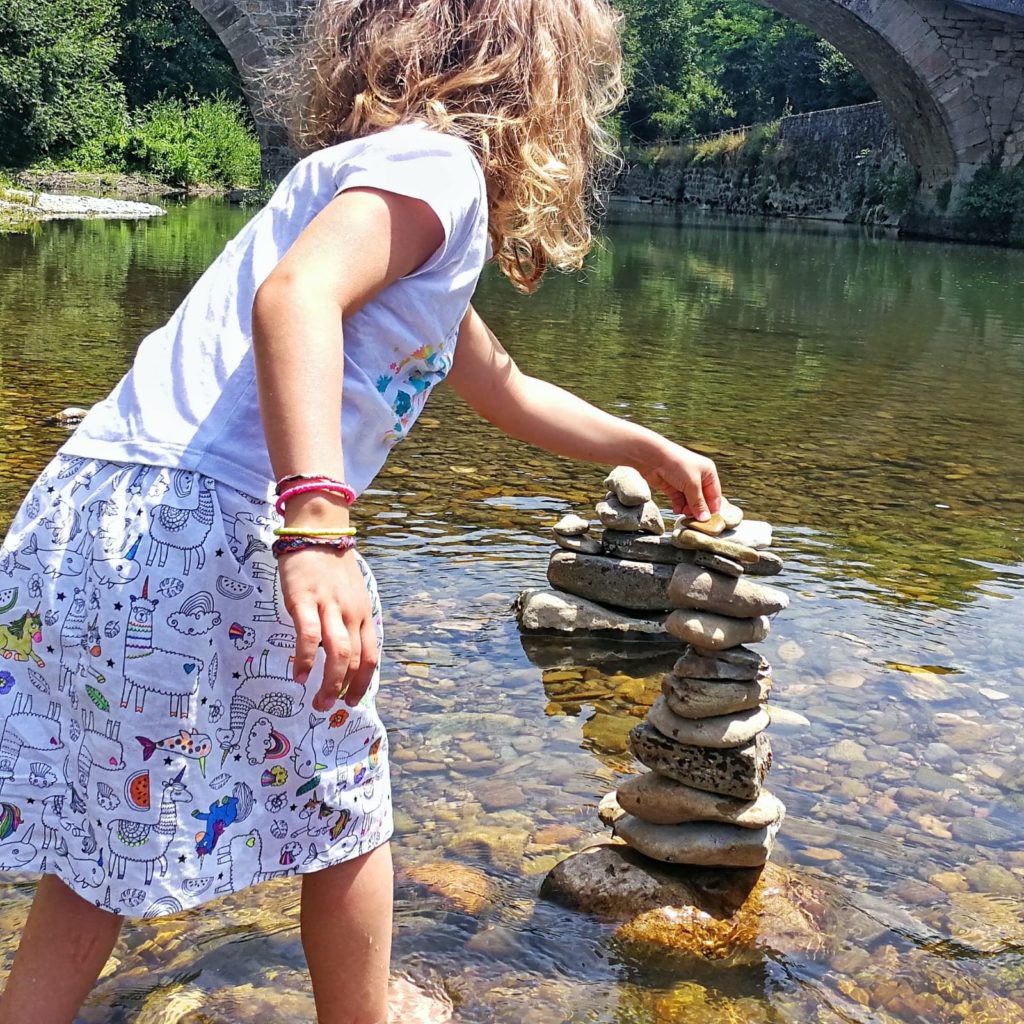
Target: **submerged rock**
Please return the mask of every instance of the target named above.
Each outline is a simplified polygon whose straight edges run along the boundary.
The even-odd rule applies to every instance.
[[[759,961],[765,950],[808,955],[831,943],[825,909],[830,904],[826,896],[776,864],[758,868],[717,870],[659,864],[624,845],[606,842],[589,848],[560,862],[544,880],[540,896],[578,911],[589,913],[609,922],[622,922],[617,934],[621,939],[664,946],[690,955],[711,959],[737,958]]]
[[[672,578],[673,566],[557,551],[552,554],[548,569],[548,579],[552,587],[603,604],[632,610],[653,612],[668,611],[673,607],[668,595],[668,585]]]
[[[521,592],[516,603],[516,612],[521,628],[532,631],[587,632],[600,632],[604,631],[647,636],[668,636],[664,627],[664,618],[646,618],[627,615],[573,595],[551,590],[533,589]]]

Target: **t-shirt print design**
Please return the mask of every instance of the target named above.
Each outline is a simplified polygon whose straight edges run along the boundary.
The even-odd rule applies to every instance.
[[[425,343],[408,357],[390,364],[391,374],[381,375],[377,381],[377,389],[388,401],[395,415],[394,425],[383,435],[382,441],[390,447],[402,439],[421,411],[433,387],[445,379],[451,368],[452,357],[449,351]]]

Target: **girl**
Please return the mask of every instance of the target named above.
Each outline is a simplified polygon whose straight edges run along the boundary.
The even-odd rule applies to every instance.
[[[715,468],[709,460],[522,373],[468,303],[488,257],[525,293],[536,289],[547,267],[578,269],[592,242],[588,219],[597,169],[610,147],[601,122],[621,98],[617,21],[605,0],[323,0],[311,23],[298,116],[298,140],[311,151],[205,273],[167,323],[144,341],[127,376],[90,414],[30,491],[3,545],[0,633],[0,867],[42,874],[0,1010],[2,1024],[70,1021],[104,965],[125,916],[169,914],[280,875],[302,875],[301,935],[321,1024],[368,1024],[386,1019],[391,923],[390,806],[386,734],[374,704],[382,627],[373,576],[355,550],[349,508],[415,421],[432,387],[444,378],[483,416],[517,438],[581,460],[635,465],[670,496],[677,511],[708,517],[721,500]]]

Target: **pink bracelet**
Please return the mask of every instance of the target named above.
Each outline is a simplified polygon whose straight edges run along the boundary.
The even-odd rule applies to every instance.
[[[277,512],[283,515],[287,501],[292,498],[303,494],[317,492],[326,492],[339,494],[348,505],[352,505],[357,497],[355,491],[347,485],[336,481],[325,480],[317,482],[300,483],[285,490],[278,499],[275,506]]]

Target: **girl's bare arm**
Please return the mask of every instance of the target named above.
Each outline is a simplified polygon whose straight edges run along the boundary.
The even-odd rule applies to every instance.
[[[524,375],[472,306],[462,324],[449,383],[480,415],[511,436],[557,454],[595,463],[632,465],[669,496],[677,513],[705,518],[720,508],[721,488],[713,461],[670,441],[655,432],[602,411],[554,384]]]
[[[377,190],[352,188],[333,199],[307,227],[257,292],[253,307],[253,342],[260,407],[269,453],[275,476],[317,473],[344,479],[341,428],[343,360],[343,318],[349,317],[390,284],[422,265],[443,241],[443,229],[436,215],[423,202]],[[321,549],[308,549],[281,557],[279,567],[283,595],[297,632],[294,672],[296,680],[306,683],[321,642],[327,654],[324,677],[313,701],[317,710],[324,711],[343,693],[352,706],[363,696],[374,674],[378,653],[367,593],[355,557]],[[288,501],[286,524],[295,527],[348,527],[348,509],[338,498],[319,492]]]

